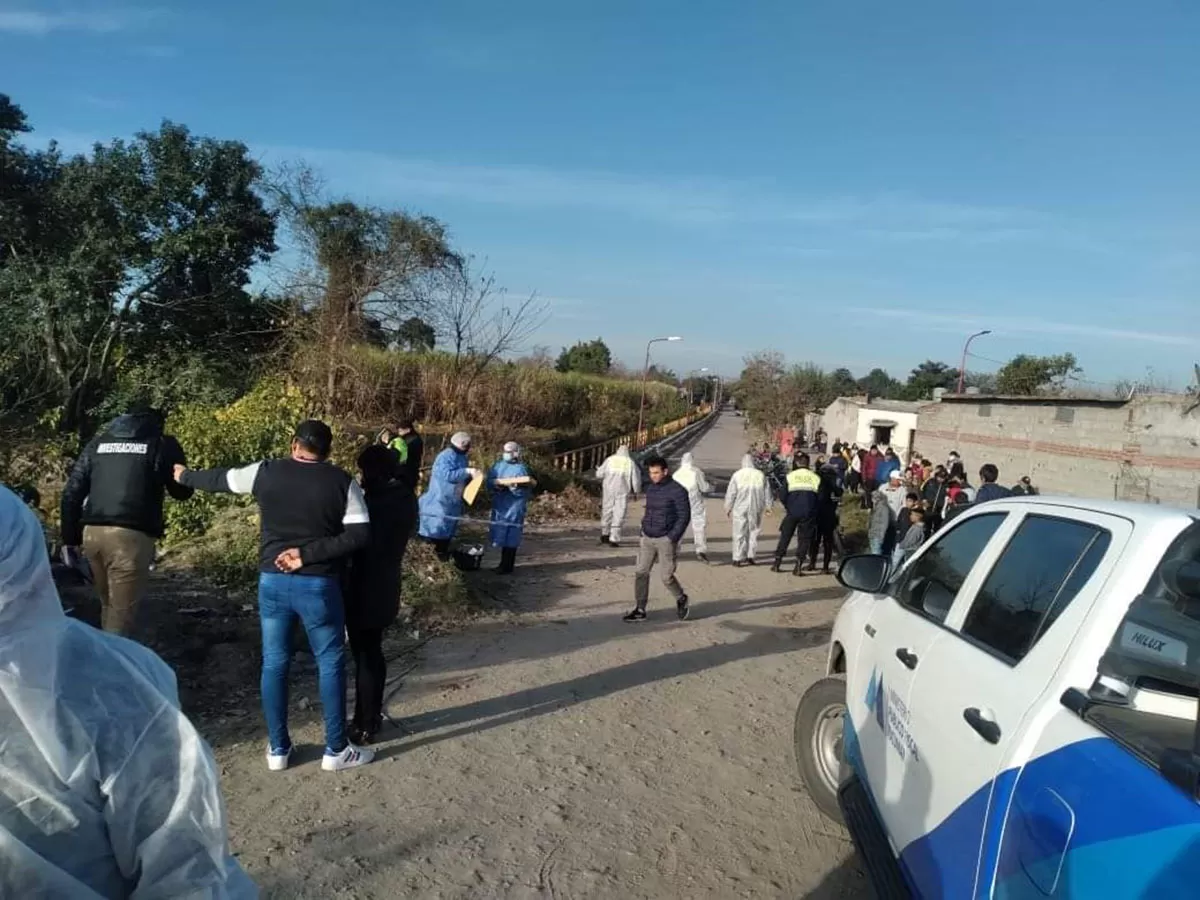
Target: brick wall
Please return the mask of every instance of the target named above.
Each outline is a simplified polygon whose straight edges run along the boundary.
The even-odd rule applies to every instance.
[[[1197,508],[1200,504],[1200,409],[1183,416],[1189,401],[1177,396],[1145,396],[1128,402],[1019,400],[1008,399],[948,400],[922,407],[918,420],[917,451],[939,463],[954,448],[962,455],[974,483],[981,465],[990,461],[1001,469],[1001,483],[1009,486],[1028,473],[1042,492],[1105,499],[1121,499]]]

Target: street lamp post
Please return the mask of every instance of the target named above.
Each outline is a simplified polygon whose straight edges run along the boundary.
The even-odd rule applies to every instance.
[[[650,339],[647,344],[640,397],[638,425],[635,439],[640,447],[642,440],[642,434],[647,383],[651,349],[652,343],[663,342],[673,342],[682,340],[682,336],[669,336]]]
[[[965,379],[965,369],[968,352],[970,345],[975,338],[987,335],[993,332],[989,330],[983,330],[969,336],[963,346],[962,357],[958,380],[957,394],[961,395],[964,391]]]

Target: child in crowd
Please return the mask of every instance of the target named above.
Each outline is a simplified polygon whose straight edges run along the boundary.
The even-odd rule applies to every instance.
[[[916,552],[925,539],[924,512],[919,506],[915,505],[907,510],[907,514],[910,520],[910,524],[905,531],[903,536],[899,540],[892,557],[893,571],[898,570],[903,564],[906,558]]]

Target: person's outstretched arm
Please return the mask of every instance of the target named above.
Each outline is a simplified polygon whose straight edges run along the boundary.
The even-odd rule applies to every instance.
[[[201,470],[192,470],[179,463],[174,466],[175,481],[184,486],[207,492],[219,493],[252,494],[257,477],[265,462],[256,462],[243,467],[233,468],[216,468]]]

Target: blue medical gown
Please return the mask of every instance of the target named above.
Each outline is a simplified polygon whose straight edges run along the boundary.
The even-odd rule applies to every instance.
[[[494,484],[497,479],[529,476],[529,470],[523,463],[502,461],[495,462],[487,474],[487,486],[492,497],[491,525],[489,535],[493,545],[503,548],[518,548],[521,542],[524,522],[531,490],[529,486],[506,486]]]
[[[463,506],[462,486],[471,479],[467,469],[467,456],[451,447],[440,451],[435,460],[426,490],[419,499],[420,522],[419,527],[420,536],[435,540],[444,540],[454,537]]]

